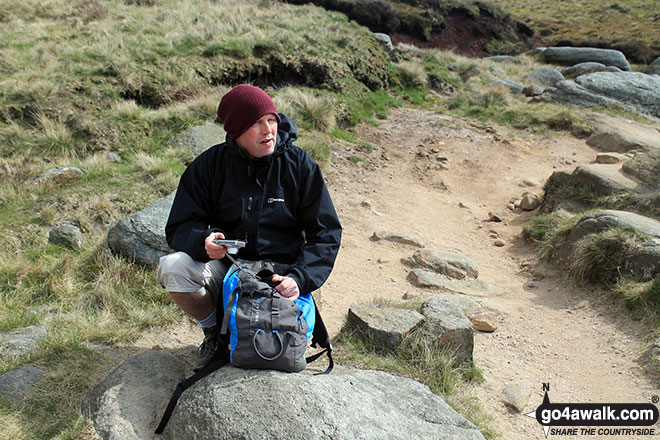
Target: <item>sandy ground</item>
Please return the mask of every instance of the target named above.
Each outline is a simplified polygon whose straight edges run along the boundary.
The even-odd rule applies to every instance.
[[[507,408],[502,401],[503,390],[518,385],[532,393],[523,412],[533,412],[543,399],[542,384],[550,384],[549,398],[553,402],[590,403],[646,403],[659,393],[640,363],[646,345],[644,329],[624,309],[601,297],[600,292],[580,290],[566,281],[553,267],[535,267],[536,249],[521,238],[522,227],[536,214],[506,209],[510,200],[528,190],[542,194],[542,185],[554,170],[573,170],[577,165],[591,162],[597,154],[582,140],[556,133],[541,135],[470,123],[423,111],[402,108],[396,110],[378,126],[364,125],[358,128],[358,137],[372,144],[369,149],[352,144],[336,145],[325,175],[344,229],[343,244],[331,277],[316,295],[331,336],[338,332],[351,304],[369,302],[376,298],[395,299],[426,292],[413,286],[406,278],[410,270],[400,261],[413,255],[414,247],[370,239],[375,230],[419,235],[428,248],[466,255],[479,265],[479,279],[497,287],[498,294],[475,299],[499,314],[499,328],[493,333],[475,333],[474,360],[486,381],[469,389],[502,440],[545,439],[541,426],[533,419]],[[202,333],[188,323],[156,337],[146,335],[138,345],[151,348],[156,340],[162,348],[188,347],[176,352],[194,358],[194,345],[198,344]],[[537,270],[545,276],[530,288],[528,283]],[[504,222],[490,222],[488,212],[498,213]],[[495,234],[507,242],[502,248],[494,245]],[[524,179],[536,184],[530,187],[520,186]],[[582,435],[578,438],[604,438]]]
[[[571,285],[552,267],[536,267],[536,249],[521,238],[521,229],[536,214],[506,209],[510,200],[528,190],[542,194],[542,185],[554,170],[572,170],[578,165],[593,161],[597,153],[582,140],[556,133],[542,136],[487,126],[475,126],[436,114],[400,108],[378,127],[362,126],[358,137],[371,143],[373,150],[336,148],[327,177],[345,232],[336,268],[322,291],[322,308],[332,334],[339,330],[350,304],[381,298],[397,299],[422,292],[406,280],[409,270],[400,260],[411,256],[415,248],[370,239],[373,232],[382,230],[421,236],[428,248],[466,255],[478,264],[479,279],[497,286],[499,295],[476,299],[500,314],[500,325],[495,333],[475,333],[474,361],[486,380],[472,390],[479,404],[492,419],[491,426],[504,439],[544,439],[541,427],[535,420],[508,409],[502,402],[502,391],[515,385],[531,390],[531,396],[523,412],[533,412],[543,399],[542,383],[550,384],[549,398],[553,402],[591,403],[608,402],[649,402],[659,391],[642,371],[640,359],[646,346],[644,330],[624,309],[599,296],[601,292],[584,291]],[[505,220],[500,223],[489,222],[489,212],[496,212]],[[530,288],[528,284],[536,271],[545,275]],[[494,246],[494,233],[506,241],[505,247]],[[532,187],[521,187],[524,180],[537,184]],[[366,159],[356,163],[350,156]]]

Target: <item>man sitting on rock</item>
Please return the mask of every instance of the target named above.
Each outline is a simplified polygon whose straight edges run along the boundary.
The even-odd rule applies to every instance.
[[[318,165],[308,153],[292,144],[297,137],[295,123],[286,116],[278,113],[269,95],[258,87],[244,84],[235,87],[222,97],[217,112],[227,134],[225,142],[211,147],[196,158],[182,175],[166,226],[167,243],[177,252],[161,258],[157,278],[177,305],[200,324],[205,334],[194,369],[200,370],[215,357],[219,348],[225,356],[227,341],[216,341],[216,325],[222,322],[222,316],[216,316],[214,303],[222,300],[222,283],[229,264],[226,258],[227,248],[212,241],[221,238],[246,240],[246,246],[238,251],[238,257],[245,260],[269,260],[288,265],[286,272],[274,275],[272,280],[280,284],[275,288],[281,295],[293,301],[302,293],[309,293],[319,288],[327,279],[334,265],[341,238],[341,226]]]

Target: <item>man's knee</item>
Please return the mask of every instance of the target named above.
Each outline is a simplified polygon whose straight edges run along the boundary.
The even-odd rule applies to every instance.
[[[157,280],[165,289],[171,292],[193,292],[198,291],[203,288],[204,282],[202,272],[203,268],[203,264],[194,260],[187,254],[183,252],[177,252],[160,258],[157,274]]]

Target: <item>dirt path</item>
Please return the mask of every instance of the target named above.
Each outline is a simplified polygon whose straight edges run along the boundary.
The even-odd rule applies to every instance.
[[[641,324],[632,320],[628,312],[597,297],[599,292],[583,292],[568,284],[551,268],[541,268],[545,278],[528,287],[536,251],[519,238],[522,228],[534,214],[508,211],[507,203],[527,190],[542,194],[542,185],[555,169],[571,170],[594,159],[596,153],[582,141],[556,133],[542,136],[477,126],[432,113],[404,108],[396,110],[378,127],[362,125],[357,137],[370,143],[372,148],[337,145],[325,174],[345,231],[336,267],[327,283],[317,294],[330,334],[337,334],[351,304],[382,298],[398,300],[424,291],[407,282],[408,269],[400,261],[411,256],[414,248],[370,239],[373,232],[381,230],[419,235],[429,248],[465,255],[478,264],[480,279],[499,287],[500,295],[475,298],[501,315],[497,332],[475,334],[474,358],[486,381],[469,390],[491,420],[490,425],[503,440],[544,439],[541,427],[535,420],[508,410],[502,402],[502,390],[520,383],[532,392],[524,412],[533,412],[542,401],[542,383],[550,383],[550,401],[580,403],[645,402],[660,392],[642,371],[639,361],[644,345]],[[185,324],[156,335],[145,335],[134,348],[172,347],[192,364],[201,333],[195,325]],[[488,211],[498,212],[505,220],[501,223],[488,222]],[[507,241],[504,247],[494,246],[495,234]],[[527,189],[519,185],[526,179],[538,183]]]
[[[544,278],[529,286],[532,276],[529,264],[535,260],[535,250],[520,238],[520,231],[534,213],[511,212],[506,206],[510,200],[528,190],[541,194],[543,183],[555,169],[573,170],[577,165],[591,162],[597,154],[582,141],[554,133],[544,136],[475,126],[435,114],[400,108],[378,127],[361,126],[358,137],[371,143],[373,148],[336,148],[326,176],[345,231],[341,250],[334,273],[321,291],[323,314],[333,335],[339,330],[350,304],[381,298],[398,299],[421,291],[405,280],[409,270],[400,261],[412,255],[415,249],[387,242],[369,240],[374,231],[384,230],[421,236],[429,248],[466,255],[478,264],[481,279],[497,286],[502,294],[478,299],[501,315],[500,327],[494,334],[476,333],[474,357],[486,380],[472,390],[477,401],[493,419],[491,425],[503,439],[544,439],[540,425],[534,419],[509,411],[502,402],[502,390],[520,383],[532,393],[524,412],[534,411],[542,401],[542,383],[550,383],[550,401],[584,403],[611,402],[647,402],[659,392],[642,372],[639,362],[643,347],[643,328],[624,310],[597,297],[600,292],[584,292],[564,282],[552,268],[541,268]],[[489,210],[504,216],[502,223],[487,222]],[[503,247],[493,245],[495,233],[508,243]],[[524,179],[537,183],[533,188],[520,187]]]

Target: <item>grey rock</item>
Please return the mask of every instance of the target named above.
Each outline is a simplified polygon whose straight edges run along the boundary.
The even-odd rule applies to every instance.
[[[0,333],[0,358],[5,359],[9,357],[20,357],[30,355],[35,348],[38,342],[48,337],[48,332],[43,326],[30,326],[24,328],[13,330],[8,332]]]
[[[493,86],[497,86],[500,85],[505,87],[509,89],[512,93],[517,94],[521,94],[523,91],[525,87],[523,84],[519,83],[510,80],[502,79],[504,80],[499,80],[494,82],[489,85]]]
[[[614,228],[631,228],[648,237],[641,246],[625,256],[625,265],[619,271],[640,280],[647,281],[660,276],[660,221],[629,212],[612,210],[603,210],[583,216],[572,229],[563,243],[556,248],[554,257],[561,263],[571,256],[574,245],[589,234],[596,234]]]
[[[471,279],[457,280],[450,279],[442,275],[423,269],[413,269],[408,276],[408,280],[414,285],[418,287],[436,289],[442,291],[478,297],[493,296],[499,294],[498,290],[492,285],[486,282]]]
[[[591,92],[617,101],[635,109],[636,111],[649,114],[655,117],[660,117],[660,76],[654,75],[648,75],[638,72],[621,72],[617,73],[607,72],[599,72],[581,76],[576,79],[576,82]]]
[[[583,216],[573,228],[568,237],[569,240],[575,242],[589,234],[597,233],[614,228],[631,228],[643,234],[655,239],[660,239],[660,221],[643,216],[632,212],[612,210],[602,210]]]
[[[545,86],[554,86],[556,83],[565,79],[562,73],[552,68],[544,67],[539,69],[534,72],[524,76],[523,80],[540,83]]]
[[[160,257],[173,252],[167,243],[165,236],[165,227],[175,194],[175,192],[158,200],[141,211],[121,220],[108,231],[108,244],[111,249],[119,254],[132,259],[136,262],[145,266],[153,268],[157,267]]]
[[[61,167],[47,170],[34,177],[29,183],[33,185],[40,185],[50,183],[61,185],[66,185],[81,179],[84,175],[84,172],[80,169],[76,167]]]
[[[502,393],[503,401],[506,405],[518,413],[522,413],[527,405],[531,396],[531,389],[528,384],[516,383],[517,384],[512,384],[504,388]]]
[[[643,72],[647,74],[652,75],[650,74],[660,75],[660,57],[657,57]]]
[[[484,60],[491,61],[498,63],[505,63],[522,64],[522,60],[520,58],[513,56],[501,55],[496,56],[486,57],[485,56]]]
[[[451,440],[480,440],[484,438],[474,425],[447,405],[441,397],[432,393],[427,387],[413,380],[394,376],[383,372],[358,370],[337,366],[331,374],[314,376],[309,369],[298,375],[266,370],[242,370],[231,367],[223,367],[210,375],[181,396],[166,433],[167,440],[209,439],[222,440],[244,439],[335,440],[372,440],[411,438],[427,438]]]
[[[634,177],[640,181],[647,187],[655,191],[660,191],[660,149],[659,149],[641,153],[635,154],[633,158],[625,162],[622,167],[622,170],[627,174]]]
[[[422,239],[416,235],[410,234],[405,234],[393,232],[385,231],[378,231],[373,233],[372,238],[377,241],[382,240],[394,242],[423,248],[425,246]]]
[[[383,43],[384,47],[389,51],[393,50],[393,44],[391,39],[389,35],[382,33],[374,33],[373,35],[379,40]]]
[[[472,325],[461,309],[456,303],[446,296],[439,295],[433,297],[422,304],[422,314],[426,317],[422,330],[422,334],[434,341],[442,348],[452,352],[457,362],[471,362],[473,357],[474,337],[474,331]]]
[[[59,224],[49,231],[48,236],[48,240],[50,243],[62,245],[69,248],[76,249],[81,247],[83,242],[83,237],[80,228],[74,225],[64,223],[66,224]]]
[[[183,148],[198,154],[204,151],[214,145],[224,142],[226,135],[222,126],[217,124],[212,123],[204,125],[192,127],[184,132],[175,137],[170,141],[170,145],[179,148]]]
[[[116,163],[121,162],[121,156],[118,154],[114,152],[108,152],[106,155],[107,160],[110,162]]]
[[[549,88],[545,91],[551,100],[556,102],[570,105],[579,108],[584,108],[599,105],[605,105],[622,106],[622,103],[613,99],[602,96],[592,92],[571,80],[565,80],[557,82],[554,87]]]
[[[622,52],[616,50],[581,47],[550,47],[543,50],[543,57],[545,61],[550,64],[556,64],[566,66],[571,66],[585,62],[597,62],[609,66],[614,66],[626,71],[630,71],[630,65]]]
[[[647,151],[660,149],[660,132],[652,127],[617,118],[599,114],[591,114],[588,119],[588,124],[593,132],[587,140],[588,145],[601,151],[608,152],[615,152],[624,153],[633,150],[638,150]]]
[[[446,253],[438,250],[422,249],[417,251],[413,254],[412,259],[415,265],[422,268],[427,269],[454,279],[478,278],[478,268],[475,262],[469,258],[458,254]]]
[[[621,169],[620,165],[596,164],[586,164],[576,168],[571,175],[571,181],[575,186],[590,187],[596,194],[606,195],[617,194],[636,191],[639,187],[638,183],[625,176]]]
[[[378,346],[387,349],[393,349],[413,330],[424,320],[424,316],[414,310],[376,304],[357,304],[350,307],[348,312],[347,321],[350,326],[361,332],[371,339]]]
[[[525,192],[522,197],[520,201],[520,208],[526,211],[530,211],[534,210],[540,206],[542,201],[540,196],[536,193],[532,192]]]
[[[620,72],[621,69],[611,66],[607,66],[601,63],[593,62],[583,62],[562,70],[561,73],[566,77],[577,77],[586,74],[598,72]]]
[[[604,164],[616,164],[621,163],[629,159],[629,157],[623,154],[619,153],[598,153],[596,156],[595,163]]]
[[[482,311],[476,312],[466,312],[466,316],[470,322],[474,330],[484,332],[494,332],[498,328],[498,324],[499,316],[495,312],[491,311]]]
[[[36,385],[45,377],[45,372],[37,367],[31,366],[24,366],[6,373],[0,376],[0,396],[8,400],[12,403],[17,404],[22,402],[32,394]]]
[[[184,363],[174,355],[164,352],[148,351],[129,358],[98,385],[83,402],[82,413],[91,419],[98,435],[104,440],[140,440],[153,438],[153,433],[166,406],[177,384],[185,372]]]
[[[544,93],[545,89],[539,86],[534,84],[535,85],[525,86],[525,87],[522,92],[524,96],[530,97],[534,97],[542,95]]]

